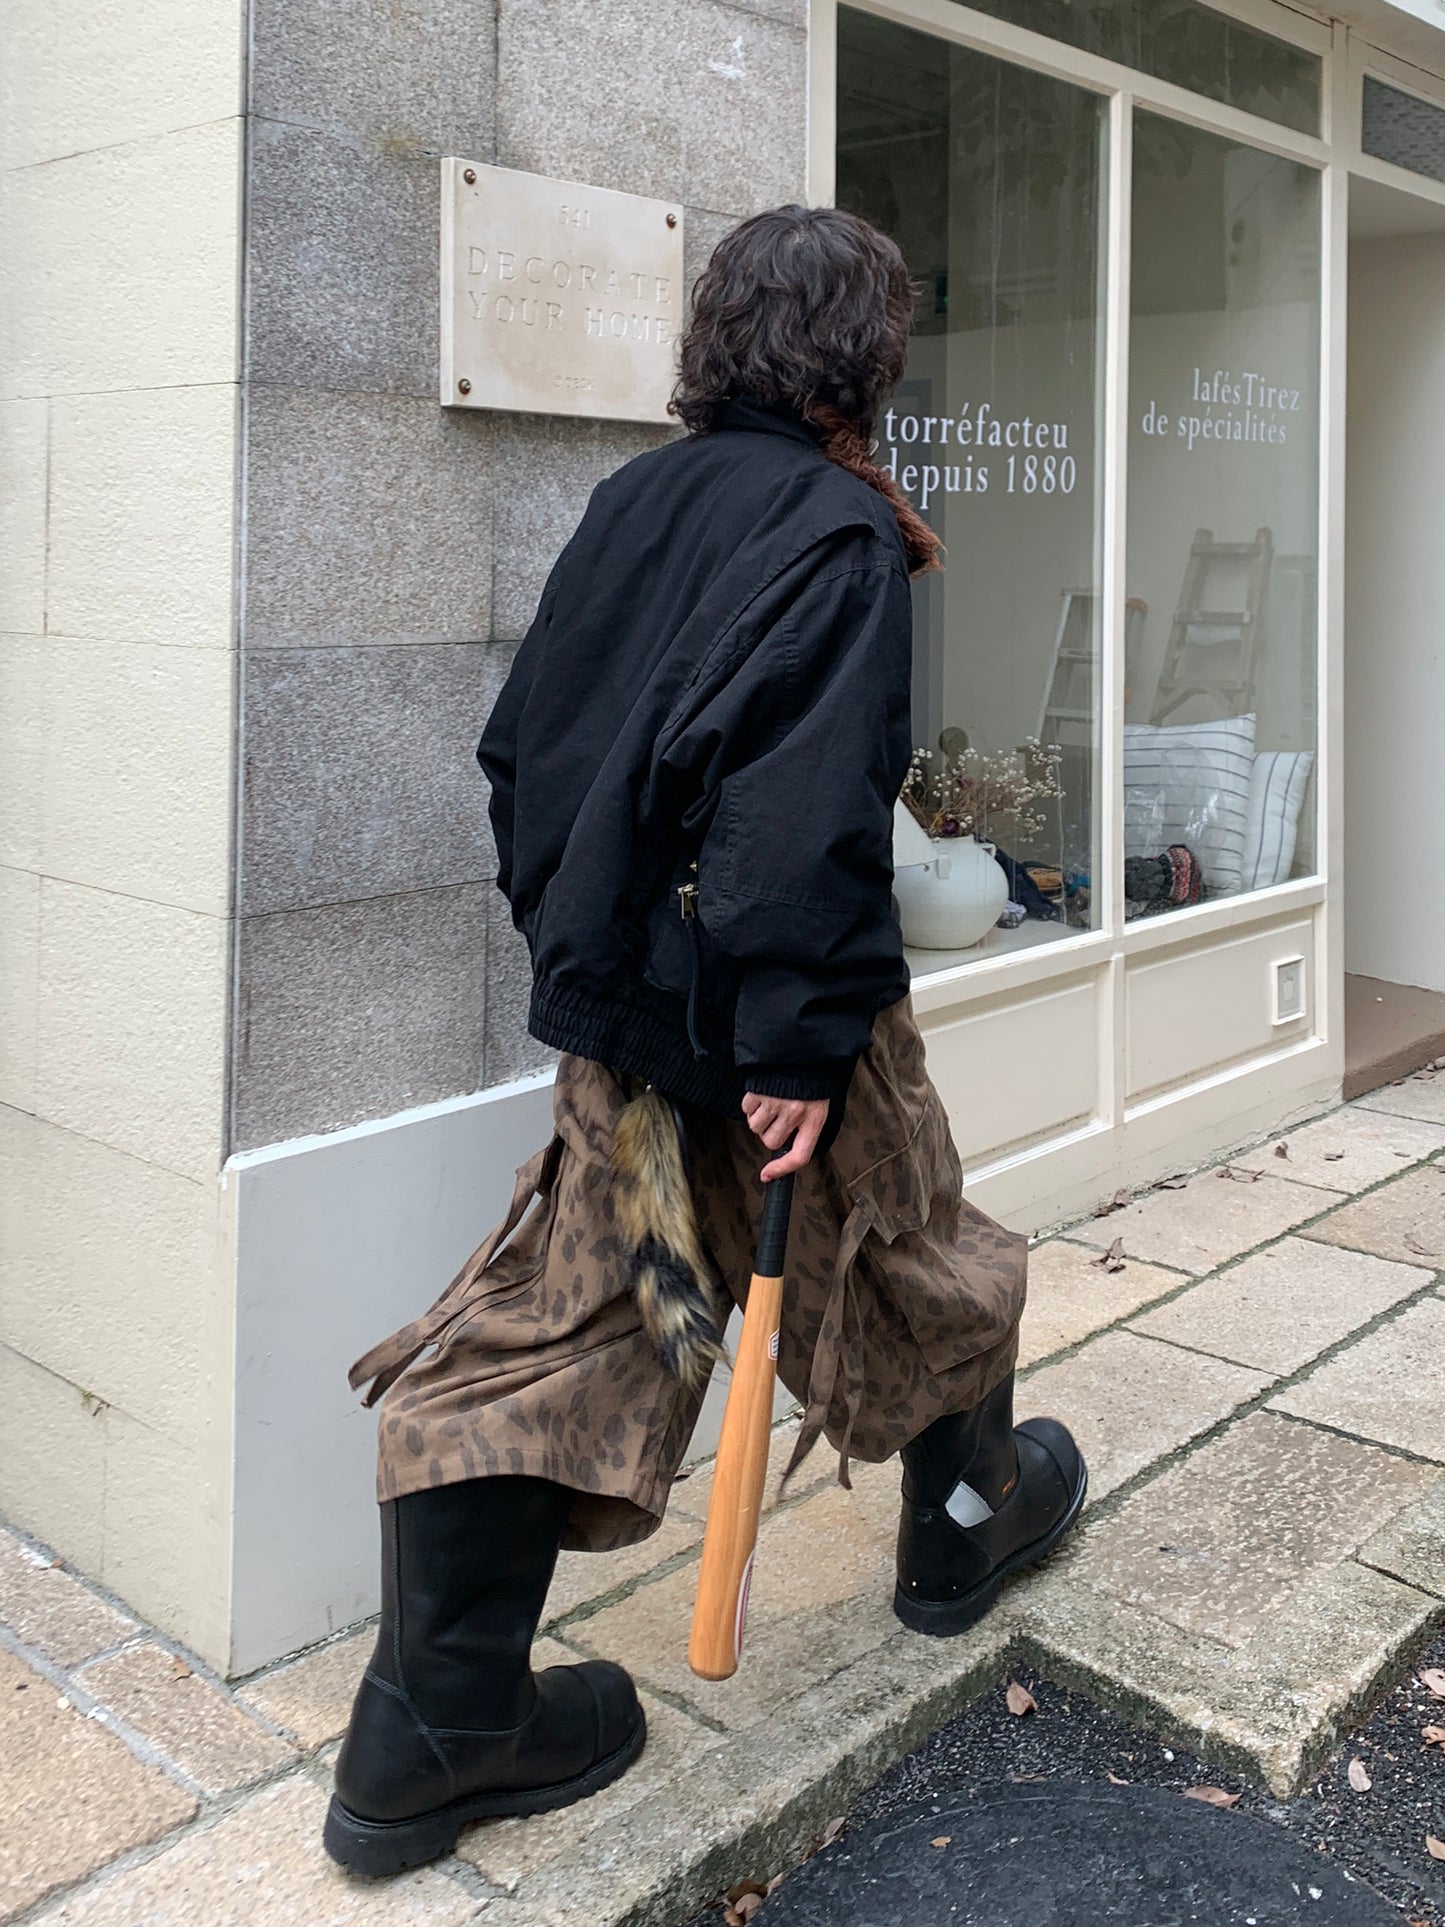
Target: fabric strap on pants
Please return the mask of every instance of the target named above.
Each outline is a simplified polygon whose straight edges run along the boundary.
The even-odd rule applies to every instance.
[[[821,1436],[831,1409],[841,1361],[846,1419],[840,1446],[839,1482],[850,1490],[849,1447],[863,1390],[858,1346],[846,1345],[848,1324],[857,1324],[856,1304],[852,1285],[854,1264],[863,1239],[873,1222],[873,1210],[866,1196],[856,1200],[842,1228],[838,1252],[811,1365],[807,1404],[800,1434],[780,1483],[784,1487]]]

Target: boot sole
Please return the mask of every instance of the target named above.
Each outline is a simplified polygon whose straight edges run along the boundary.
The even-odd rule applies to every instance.
[[[984,1581],[959,1599],[941,1602],[915,1599],[907,1595],[900,1586],[895,1589],[894,1614],[912,1631],[941,1638],[960,1634],[981,1620],[996,1601],[1004,1580],[1015,1572],[1044,1560],[1075,1524],[1082,1509],[1088,1489],[1087,1467],[1081,1463],[1081,1478],[1064,1515],[1045,1536],[1009,1556]]]
[[[397,1874],[433,1861],[452,1851],[464,1825],[480,1819],[536,1815],[564,1807],[593,1795],[618,1779],[641,1753],[647,1738],[646,1719],[639,1708],[638,1723],[624,1745],[580,1775],[545,1787],[475,1794],[410,1819],[388,1822],[371,1821],[351,1813],[333,1794],[323,1828],[323,1844],[331,1859],[351,1875],[373,1879]]]

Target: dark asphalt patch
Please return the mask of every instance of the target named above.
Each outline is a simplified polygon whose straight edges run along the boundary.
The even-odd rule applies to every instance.
[[[1242,1777],[1213,1766],[1024,1668],[1013,1674],[1033,1691],[1038,1710],[1020,1717],[1007,1712],[1003,1687],[976,1701],[856,1801],[841,1847],[866,1823],[930,1805],[941,1808],[1014,1786],[1089,1785],[1111,1788],[1110,1774],[1134,1787],[1174,1790],[1211,1785],[1241,1795],[1234,1812],[1217,1815],[1225,1821],[1245,1815],[1279,1828],[1387,1900],[1407,1927],[1445,1927],[1445,1865],[1428,1857],[1426,1834],[1445,1840],[1445,1749],[1423,1742],[1425,1726],[1445,1726],[1445,1704],[1418,1682],[1421,1669],[1445,1667],[1445,1637],[1427,1647],[1302,1796],[1284,1804]],[[1358,1758],[1372,1782],[1367,1793],[1350,1787],[1347,1769]],[[872,1927],[865,1915],[838,1913],[839,1927]],[[767,1878],[778,1869],[738,1867],[735,1875]],[[787,1918],[772,1903],[757,1925]],[[697,1917],[714,1927],[721,1909]],[[1158,1927],[1154,1920],[1141,1917],[1136,1927]]]
[[[1276,1828],[1151,1787],[1070,1786],[1053,1781],[973,1793],[955,1802],[930,1803],[912,1818],[888,1816],[864,1823],[797,1873],[758,1912],[759,1927],[835,1927],[835,1923],[896,1927],[1306,1927],[1398,1927],[1396,1910],[1332,1862]]]

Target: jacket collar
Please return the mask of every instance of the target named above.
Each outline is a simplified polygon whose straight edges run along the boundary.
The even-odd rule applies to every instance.
[[[747,395],[730,398],[723,406],[715,424],[718,430],[739,430],[777,434],[794,440],[806,446],[817,448],[823,440],[823,432],[813,424],[782,408],[760,402]]]

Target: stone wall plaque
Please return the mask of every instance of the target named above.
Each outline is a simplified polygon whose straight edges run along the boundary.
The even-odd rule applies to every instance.
[[[674,379],[676,339],[684,321],[682,206],[447,156],[441,162],[441,402],[445,405],[664,423]]]

